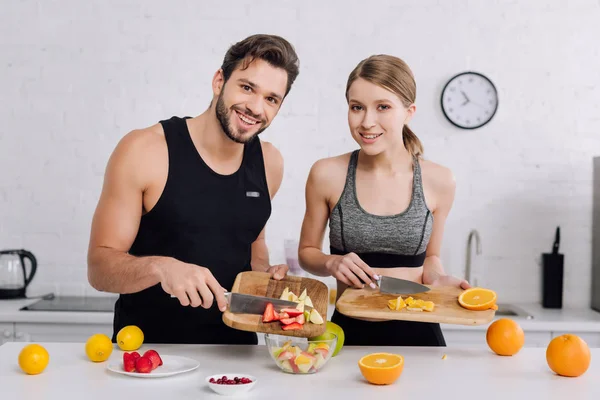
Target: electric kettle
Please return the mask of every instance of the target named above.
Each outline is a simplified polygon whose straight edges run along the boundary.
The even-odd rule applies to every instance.
[[[21,249],[22,250],[6,250],[0,251],[0,299],[26,298],[26,289],[36,273],[37,265],[37,261],[34,255],[29,251]],[[26,271],[25,259],[29,260],[30,266],[29,275]]]

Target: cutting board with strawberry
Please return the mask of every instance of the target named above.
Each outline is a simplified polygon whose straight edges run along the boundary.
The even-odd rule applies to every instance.
[[[287,276],[281,280],[274,280],[268,273],[249,271],[238,274],[231,290],[232,293],[236,293],[292,301],[294,306],[279,308],[270,303],[267,304],[262,315],[252,314],[232,313],[229,309],[223,313],[223,322],[231,328],[247,331],[308,338],[321,335],[325,332],[328,302],[328,287],[321,281],[309,278],[294,276]]]

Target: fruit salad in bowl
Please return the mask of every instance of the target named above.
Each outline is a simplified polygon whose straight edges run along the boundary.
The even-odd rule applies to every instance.
[[[310,339],[268,334],[265,334],[265,341],[270,355],[280,369],[285,372],[295,374],[310,374],[318,372],[331,358],[336,347],[337,341],[337,336],[332,333],[327,333],[316,339]]]

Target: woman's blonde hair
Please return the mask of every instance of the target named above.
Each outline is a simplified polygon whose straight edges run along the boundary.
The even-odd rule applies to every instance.
[[[404,106],[408,107],[415,102],[416,96],[416,85],[412,71],[404,61],[396,57],[388,55],[374,55],[361,61],[350,74],[346,86],[346,97],[347,101],[349,88],[356,79],[361,78],[392,92],[400,98]],[[404,124],[403,131],[403,142],[406,149],[414,156],[418,157],[423,154],[423,146],[421,142],[408,126]]]

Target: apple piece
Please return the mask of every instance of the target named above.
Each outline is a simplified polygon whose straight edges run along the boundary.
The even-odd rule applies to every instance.
[[[307,292],[306,287],[304,290],[298,298],[298,300],[304,300],[307,296]]]
[[[287,351],[283,351],[282,353],[278,355],[277,359],[280,361],[289,360],[294,358],[296,354],[286,350]]]
[[[313,308],[314,308],[312,301],[308,295],[304,300],[305,306],[307,306]]]
[[[283,360],[280,364],[281,367],[284,371],[289,372],[293,372],[292,364],[291,364],[289,360]]]
[[[314,349],[315,356],[316,355],[318,354],[325,358],[328,356],[329,350],[322,348],[318,348]]]
[[[293,351],[295,355],[295,357],[299,356],[302,352],[301,348],[297,346],[293,346],[291,349],[291,351]]]
[[[323,318],[322,317],[315,308],[312,308],[311,312],[310,313],[310,322],[314,323],[315,324],[323,324],[324,322]]]
[[[317,354],[315,357],[316,360],[315,361],[314,368],[318,370],[326,363],[326,357],[320,354]]]
[[[305,319],[305,321],[309,321],[310,323],[310,312],[307,310],[305,310],[303,314]]]
[[[313,354],[315,349],[317,348],[317,344],[315,343],[309,343],[309,345],[307,349],[307,352]]]
[[[300,300],[296,308],[298,310],[302,313],[304,312],[304,307],[305,305],[304,300]]]
[[[284,351],[283,347],[276,347],[272,348],[272,355],[276,358]]]
[[[288,300],[289,298],[289,289],[290,288],[286,287],[280,297],[280,300]]]
[[[290,292],[288,300],[293,302],[297,302],[299,301],[297,296],[292,292]]]

